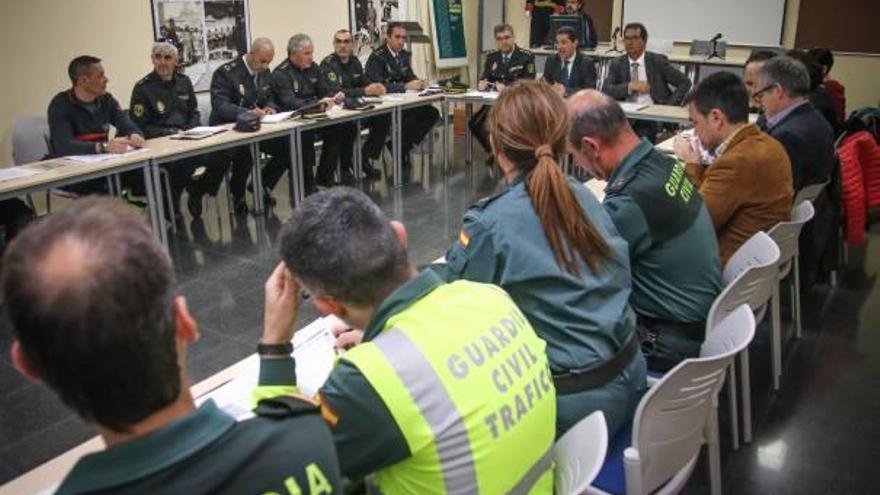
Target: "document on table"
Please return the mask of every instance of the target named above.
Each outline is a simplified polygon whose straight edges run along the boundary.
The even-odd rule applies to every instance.
[[[121,154],[107,153],[87,155],[74,155],[63,157],[64,159],[82,163],[93,163],[105,161],[149,151],[147,148],[135,148],[128,146],[127,151]]]
[[[625,113],[630,112],[635,112],[643,109],[648,107],[650,105],[628,102],[621,102],[620,104]]]
[[[465,93],[465,96],[472,97],[477,97],[487,99],[497,99],[499,95],[499,92],[485,91],[480,91],[472,90]]]
[[[222,126],[197,126],[170,137],[173,139],[192,140],[198,140],[206,138],[210,136],[224,132],[226,128]]]
[[[17,167],[11,167],[9,168],[4,168],[0,169],[0,182],[12,180],[17,178],[24,177],[37,174],[37,171],[30,170]]]
[[[394,101],[402,101],[405,99],[402,95],[396,94],[387,94],[381,96],[382,100],[387,102]]]
[[[326,324],[325,318],[320,318],[295,333],[293,340],[294,351],[293,356],[296,362],[296,374],[297,384],[303,394],[309,396],[316,394],[329,375],[335,362],[336,354],[334,346],[335,338]]]
[[[285,120],[292,118],[294,111],[289,111],[285,112],[280,112],[273,114],[266,115],[261,118],[261,123],[270,124],[275,123],[279,123]]]
[[[238,421],[242,421],[254,417],[251,400],[252,393],[258,383],[260,361],[258,355],[252,355],[243,373],[237,377],[196,399],[196,404],[200,405],[208,399],[213,399],[217,406]]]

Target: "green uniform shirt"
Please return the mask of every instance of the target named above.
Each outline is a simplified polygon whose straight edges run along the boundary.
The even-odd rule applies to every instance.
[[[581,184],[569,178],[569,183],[586,216],[610,246],[613,257],[594,273],[579,259],[580,276],[571,275],[558,265],[527,192],[524,181],[520,176],[500,194],[480,201],[469,209],[463,218],[460,237],[447,252],[444,271],[448,280],[463,279],[499,285],[510,295],[528,319],[539,336],[547,342],[547,351],[551,369],[556,372],[588,369],[608,360],[627,343],[635,328],[635,317],[629,305],[631,279],[626,242],[621,238],[608,215],[592,194]]]
[[[655,150],[649,141],[643,140],[619,165],[609,179],[604,202],[604,206],[622,236],[628,242],[633,285],[630,303],[638,315],[673,323],[699,323],[705,321],[709,309],[721,288],[721,273],[719,253],[715,231],[709,214],[697,190],[686,176],[683,164]]]
[[[212,400],[207,401],[191,414],[144,436],[111,447],[80,459],[64,480],[56,493],[62,495],[93,493],[136,494],[235,494],[292,493],[316,495],[342,493],[338,465],[331,437],[314,404],[295,400],[292,407],[277,409],[271,414],[238,422],[216,406]]]

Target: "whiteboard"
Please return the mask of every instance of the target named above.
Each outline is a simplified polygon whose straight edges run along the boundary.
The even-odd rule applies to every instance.
[[[706,40],[711,38],[717,33],[723,33],[723,39],[730,44],[750,44],[776,46],[780,45],[784,18],[785,0],[623,0],[623,15],[624,25],[629,22],[640,22],[646,26],[650,40],[690,41],[694,39]]]
[[[482,25],[481,27],[482,51],[486,52],[495,48],[494,27],[504,22],[504,18],[505,0],[481,0],[481,21]]]

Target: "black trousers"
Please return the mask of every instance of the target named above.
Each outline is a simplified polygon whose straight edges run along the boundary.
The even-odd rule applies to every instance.
[[[475,139],[477,140],[487,153],[491,153],[491,149],[489,141],[489,134],[487,124],[488,117],[490,109],[489,105],[483,105],[471,118],[468,124],[471,132]]]
[[[401,151],[406,154],[417,144],[423,140],[436,123],[440,116],[439,111],[431,106],[426,105],[408,109],[403,111]],[[368,119],[367,125],[370,130],[370,135],[364,145],[363,154],[366,158],[373,160],[378,159],[387,140],[391,129],[391,118],[388,114]]]
[[[550,28],[550,17],[556,9],[543,7],[537,7],[532,10],[530,25],[530,47],[538,47],[547,42]]]
[[[203,179],[203,192],[215,195],[227,170],[231,167],[232,171],[229,187],[234,199],[243,198],[245,194],[252,167],[252,159],[249,146],[241,146],[215,153],[215,166],[208,168]],[[286,136],[265,141],[259,143],[259,151],[270,155],[270,161],[262,168],[261,175],[264,188],[270,190],[276,185],[285,171],[289,169],[290,158],[289,147],[289,140]]]
[[[340,169],[343,174],[353,171],[354,144],[357,136],[357,126],[353,123],[346,123],[333,126],[322,131],[322,137],[324,142],[319,167],[318,176],[322,181],[329,180],[332,176],[338,162],[340,166]]]

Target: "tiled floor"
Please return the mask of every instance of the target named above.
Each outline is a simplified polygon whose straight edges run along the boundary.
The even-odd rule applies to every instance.
[[[880,471],[873,466],[880,439],[880,288],[874,283],[880,270],[880,235],[872,235],[866,248],[851,251],[850,266],[836,291],[818,290],[804,302],[805,338],[787,345],[783,390],[771,395],[767,381],[769,366],[766,346],[759,345],[754,354],[756,441],[736,452],[729,450],[722,405],[723,483],[726,493],[874,493],[880,481]],[[252,353],[260,331],[262,304],[262,284],[278,260],[274,245],[282,222],[291,213],[284,184],[276,193],[281,203],[268,217],[230,222],[225,200],[207,200],[203,221],[187,222],[172,239],[170,250],[176,265],[180,289],[199,323],[203,338],[190,349],[188,369],[192,381],[198,381]],[[0,324],[0,463],[0,484],[90,438],[92,432],[69,412],[49,392],[22,379],[10,366],[7,350],[11,339],[5,323]],[[390,216],[402,220],[410,232],[410,255],[416,264],[425,264],[440,256],[458,232],[458,222],[469,203],[493,190],[494,186],[478,159],[472,170],[457,162],[445,180],[435,165],[423,180],[417,166],[413,183],[397,191],[380,181],[363,187]],[[706,493],[705,467],[701,461],[685,492]],[[306,324],[318,315],[306,304],[299,324]]]

